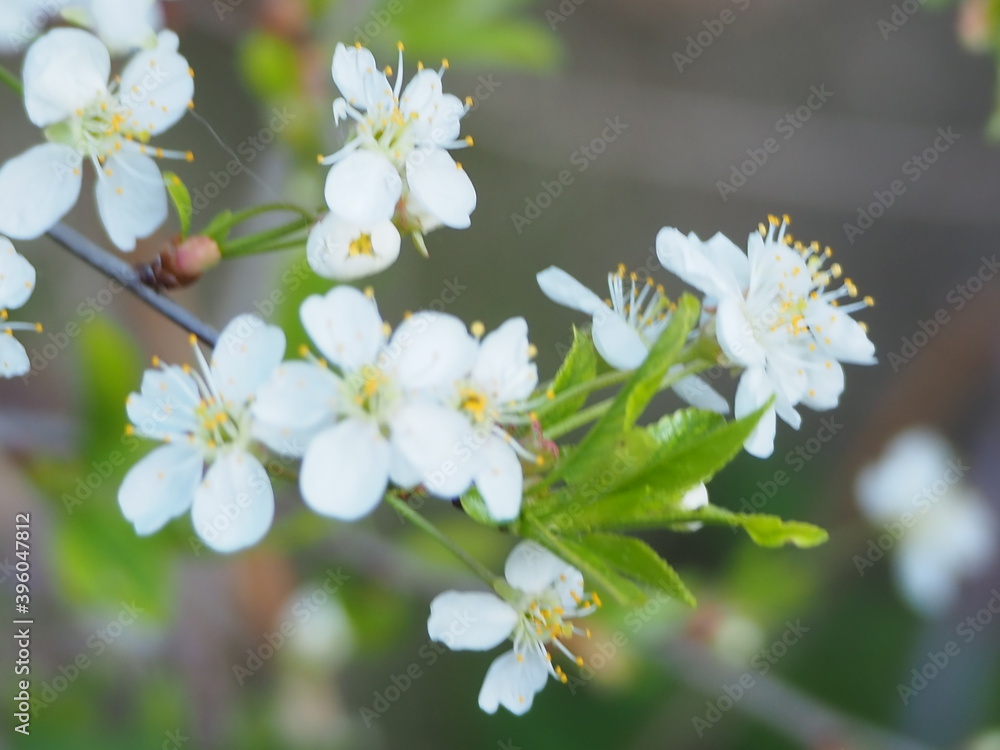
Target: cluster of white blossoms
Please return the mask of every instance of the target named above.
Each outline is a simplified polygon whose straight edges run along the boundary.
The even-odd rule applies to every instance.
[[[199,370],[187,366],[167,365],[154,358],[154,368],[144,372],[140,392],[131,394],[125,406],[131,423],[127,432],[164,443],[131,467],[120,488],[118,498],[123,513],[141,536],[154,533],[171,519],[191,509],[194,530],[206,545],[219,552],[230,552],[255,544],[268,532],[274,513],[274,495],[269,475],[252,450],[255,439],[275,439],[258,433],[250,411],[256,391],[282,360],[285,348],[285,333],[249,314],[235,318],[222,332],[208,362],[193,337],[191,343]]]
[[[962,583],[986,572],[997,553],[998,519],[986,499],[967,482],[969,467],[963,464],[945,438],[930,428],[916,427],[899,434],[887,445],[882,457],[859,472],[855,487],[858,503],[865,516],[885,532],[854,560],[861,573],[891,549],[894,559],[894,573],[901,593],[916,610],[928,616],[942,615],[958,597]]]
[[[59,28],[46,33],[27,50],[24,63],[24,101],[29,119],[43,130],[47,142],[7,161],[0,170],[0,232],[16,239],[35,239],[50,229],[76,204],[81,190],[83,162],[92,163],[97,177],[95,195],[99,214],[112,242],[121,250],[134,250],[136,239],[150,235],[167,219],[167,194],[162,174],[153,157],[192,160],[191,152],[169,151],[150,145],[150,140],[179,121],[192,104],[193,74],[185,58],[178,53],[178,37],[171,31],[162,31],[154,48],[138,52],[111,82],[111,58],[107,47],[95,36],[81,29]]]
[[[18,253],[12,243],[6,238],[0,236],[0,377],[9,378],[25,375],[30,371],[30,362],[24,347],[14,336],[15,330],[29,330],[41,332],[41,324],[10,321],[8,310],[22,307],[29,299],[35,287],[36,275],[35,270],[31,263]]]
[[[423,235],[437,227],[468,228],[477,198],[474,187],[461,165],[447,151],[472,145],[471,137],[460,138],[460,121],[471,105],[442,90],[442,75],[449,65],[445,60],[437,71],[421,67],[403,89],[403,47],[399,44],[399,61],[394,85],[389,82],[390,69],[379,69],[371,52],[360,46],[336,45],[332,66],[333,79],[342,95],[332,103],[335,122],[348,119],[354,122],[347,143],[332,155],[320,158],[320,164],[332,165],[326,180],[325,197],[331,213],[314,227],[309,240],[308,259],[315,272],[326,277],[347,280],[375,274],[392,264],[399,255],[401,234],[411,234],[419,250],[426,254]]]
[[[443,313],[421,312],[409,316],[390,337],[373,298],[349,286],[338,286],[324,296],[310,296],[301,307],[301,321],[323,359],[312,356],[282,364],[262,387],[253,406],[254,418],[275,438],[301,446],[300,490],[306,503],[319,513],[343,520],[354,520],[371,512],[384,496],[390,483],[406,491],[421,485],[429,494],[446,499],[457,498],[475,484],[494,520],[506,522],[519,516],[523,479],[521,458],[534,459],[505,429],[505,418],[518,413],[518,402],[530,395],[538,382],[524,319],[514,318],[484,337],[480,326],[473,326],[474,336],[459,319]]]
[[[849,315],[874,303],[870,297],[840,305],[841,299],[858,297],[856,286],[846,277],[838,287],[830,286],[843,275],[839,263],[826,264],[832,253],[815,243],[807,245],[794,241],[787,229],[788,219],[772,218],[749,236],[746,254],[720,233],[703,242],[692,233],[686,236],[674,228],[662,228],[656,239],[657,256],[663,267],[705,294],[702,330],[717,339],[724,365],[742,369],[735,399],[735,416],[740,419],[774,401],[744,445],[754,456],[767,457],[773,452],[777,415],[797,430],[802,420],[795,408],[799,403],[817,410],[834,409],[845,386],[842,363],[875,364],[874,348],[863,325]]]
[[[535,695],[543,689],[549,676],[565,683],[569,679],[561,667],[553,662],[553,648],[578,666],[583,666],[585,660],[572,652],[563,642],[579,636],[590,638],[590,630],[578,628],[572,621],[592,613],[602,604],[597,594],[585,592],[582,573],[534,542],[522,542],[515,547],[507,559],[504,572],[510,591],[504,598],[492,593],[447,591],[437,596],[431,603],[428,627],[430,637],[454,650],[489,650],[510,639],[514,648],[495,659],[488,670],[478,698],[480,708],[494,714],[501,705],[518,716],[530,710]]]

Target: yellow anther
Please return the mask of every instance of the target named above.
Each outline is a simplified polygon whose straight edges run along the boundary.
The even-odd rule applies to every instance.
[[[528,349],[528,357],[533,358],[537,356],[538,352],[537,347],[533,344],[529,344]]]
[[[159,367],[161,363],[161,361],[159,357],[155,355],[151,358],[152,367]]]
[[[849,295],[852,297],[856,297],[858,293],[857,287],[850,278],[844,278],[844,286],[847,290]]]
[[[782,218],[784,223],[790,225],[791,221],[791,217],[787,214],[783,214]]]
[[[484,335],[485,331],[485,325],[480,321],[474,321],[470,327],[470,331],[475,338],[479,339]]]
[[[130,424],[129,424],[125,426],[125,434],[130,436],[134,434],[135,430],[134,425]]]
[[[189,334],[188,341],[189,339],[189,344],[193,346],[197,344],[197,337],[193,334]]]
[[[401,52],[405,50],[403,42],[398,40],[397,45],[397,50]]]
[[[461,162],[456,162],[456,167],[458,170],[462,170],[463,168]]]
[[[443,59],[442,60],[442,67],[446,70],[450,68],[450,64],[449,59],[445,58]]]
[[[39,322],[35,324],[35,330],[38,334],[43,332],[43,327],[42,323]]]
[[[465,101],[466,105],[470,107],[474,106],[475,102],[473,98],[470,96],[466,96]]]
[[[386,76],[391,76],[393,71],[391,66],[387,65],[384,70]]]
[[[466,135],[465,140],[466,144],[471,147],[474,146],[474,138],[470,135]]]
[[[838,263],[833,263],[830,267],[830,272],[834,279],[840,278],[842,274],[842,266]]]
[[[556,395],[554,390],[552,388],[548,388],[550,389],[547,389],[545,394],[546,398],[551,399],[549,400],[554,399]]]
[[[369,299],[374,299],[374,292],[373,287],[370,286],[365,288],[363,291],[364,295]]]
[[[863,299],[864,303],[868,306],[871,307],[875,305],[875,303],[874,298],[870,295],[866,295]]]
[[[576,658],[576,662],[577,666],[582,667],[584,666],[584,660],[582,657],[578,656]]]
[[[193,162],[194,160],[194,155],[192,151],[187,151],[185,154],[185,159],[189,162]]]

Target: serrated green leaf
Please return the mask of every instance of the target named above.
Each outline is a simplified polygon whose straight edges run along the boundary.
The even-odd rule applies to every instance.
[[[191,196],[186,186],[178,175],[172,172],[166,172],[163,176],[168,193],[177,211],[181,227],[181,239],[186,239],[189,234],[193,212]]]
[[[574,338],[572,346],[568,353],[553,382],[552,391],[556,396],[595,377],[597,366],[597,356],[590,333],[573,327]],[[582,393],[577,396],[570,397],[549,409],[541,412],[540,419],[543,427],[557,423],[577,411],[586,402],[587,394]]]
[[[622,574],[655,591],[662,592],[692,607],[696,606],[696,599],[683,582],[675,570],[646,543],[633,537],[610,534],[588,534],[580,540],[588,549],[605,560]]]
[[[820,527],[809,523],[797,521],[786,521],[774,515],[734,513],[714,505],[709,505],[694,511],[677,511],[665,515],[664,522],[681,523],[699,522],[743,528],[754,542],[761,547],[774,548],[789,544],[802,548],[810,548],[825,543],[829,537],[828,533]]]
[[[699,305],[693,297],[686,294],[681,298],[668,326],[651,348],[645,360],[631,375],[608,409],[571,453],[554,468],[549,480],[564,479],[575,482],[584,479],[612,452],[621,435],[631,428],[660,387],[667,371],[674,363],[698,317]]]

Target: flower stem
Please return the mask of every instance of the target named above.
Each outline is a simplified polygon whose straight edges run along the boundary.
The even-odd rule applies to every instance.
[[[556,394],[554,398],[545,396],[526,402],[521,406],[525,410],[531,410],[544,413],[564,400],[605,388],[625,381],[631,375],[631,371],[624,371],[612,370],[596,377],[589,381],[574,386]]]
[[[23,87],[21,82],[17,76],[10,72],[7,68],[0,64],[0,82],[6,85],[19,95],[23,95]]]
[[[210,326],[203,322],[186,309],[172,300],[159,294],[143,283],[138,274],[132,267],[105,250],[89,239],[63,223],[58,223],[48,231],[47,235],[75,256],[109,278],[114,279],[133,294],[155,310],[208,345],[214,347],[218,339],[218,333]]]
[[[277,240],[281,239],[308,227],[311,222],[304,218],[300,218],[283,225],[230,241],[220,242],[220,250],[224,258],[230,258],[242,255],[265,252],[267,248]]]
[[[481,563],[460,547],[449,537],[394,493],[390,492],[386,494],[386,500],[397,512],[448,549],[463,562],[486,583],[495,588],[504,582],[495,575]]]

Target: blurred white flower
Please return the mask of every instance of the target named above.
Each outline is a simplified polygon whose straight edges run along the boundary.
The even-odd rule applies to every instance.
[[[350,223],[331,212],[313,227],[309,234],[307,244],[307,259],[310,266],[316,273],[327,278],[345,281],[353,280],[378,273],[394,263],[398,257],[400,248],[400,235],[395,225],[389,219],[362,226]]]
[[[299,481],[304,501],[316,512],[343,520],[354,520],[370,513],[385,494],[389,481],[405,489],[425,482],[443,497],[458,497],[472,482],[471,470],[454,462],[453,449],[467,431],[468,421],[459,411],[442,403],[440,395],[469,372],[476,354],[475,342],[462,322],[452,316],[428,311],[409,316],[390,339],[373,299],[352,287],[338,286],[322,297],[314,295],[304,301],[300,313],[306,331],[326,361],[284,363],[259,392],[253,414],[272,434],[313,433],[305,449]],[[327,369],[327,362],[336,368],[338,375]]]
[[[349,47],[338,43],[333,58],[332,75],[341,95],[332,105],[335,122],[348,118],[356,123],[344,148],[319,161],[332,167],[326,180],[325,195],[329,210],[351,224],[367,226],[395,218],[403,232],[412,232],[419,248],[423,249],[423,233],[442,225],[454,228],[467,228],[476,203],[476,193],[469,177],[447,151],[471,145],[471,138],[459,139],[460,121],[469,108],[455,96],[443,93],[441,81],[447,62],[437,71],[421,68],[403,90],[402,85],[402,45],[395,85],[390,85],[386,73],[378,68],[371,52],[361,46]]]
[[[849,314],[872,304],[871,297],[846,305],[839,305],[840,298],[858,296],[855,286],[848,278],[837,288],[829,289],[831,282],[842,274],[838,263],[823,267],[831,252],[793,242],[785,221],[769,216],[769,225],[750,235],[746,254],[720,233],[703,242],[694,233],[685,236],[673,228],[663,228],[656,237],[657,256],[664,267],[705,294],[703,308],[729,364],[744,368],[735,397],[735,416],[740,419],[764,406],[773,396],[775,400],[745,444],[746,451],[763,458],[772,454],[777,415],[797,430],[802,420],[794,407],[800,403],[821,411],[835,407],[845,384],[842,363],[875,364],[874,349],[861,324],[851,318]]]
[[[986,570],[996,551],[997,519],[986,501],[963,481],[966,471],[943,436],[928,428],[912,428],[894,438],[878,461],[859,472],[855,489],[860,508],[871,522],[882,525],[894,540],[895,555],[894,572],[902,594],[914,608],[929,616],[943,613],[957,597],[962,581]]]
[[[14,337],[13,332],[17,330],[41,331],[41,324],[8,321],[8,310],[22,307],[28,300],[34,290],[36,277],[35,269],[24,257],[18,254],[12,243],[4,237],[0,237],[0,377],[11,378],[27,374],[30,369],[30,362],[23,345]]]
[[[650,277],[645,284],[639,284],[637,274],[628,274],[629,288],[625,291],[626,269],[620,265],[617,272],[608,274],[610,297],[606,302],[565,271],[555,266],[551,266],[535,275],[542,292],[556,303],[592,316],[592,332],[595,348],[609,365],[618,370],[633,370],[645,360],[649,349],[670,323],[671,306],[661,286],[655,286]],[[675,393],[692,406],[724,414],[730,410],[725,399],[695,374],[682,379],[673,386]]]
[[[558,665],[553,666],[551,646],[582,667],[583,659],[573,654],[563,642],[577,635],[589,636],[589,632],[574,626],[571,620],[591,614],[601,605],[597,595],[585,593],[582,573],[533,542],[521,542],[510,553],[505,566],[505,577],[518,596],[510,602],[492,593],[447,591],[435,597],[431,604],[427,630],[432,640],[441,642],[453,650],[490,650],[510,638],[514,649],[499,656],[489,667],[479,695],[479,706],[491,715],[502,705],[514,714],[521,715],[530,710],[535,694],[541,691],[549,675],[565,683],[569,678]]]
[[[71,4],[63,10],[63,16],[71,22],[89,29],[100,38],[114,55],[124,54],[143,47],[150,48],[156,46],[158,32],[163,26],[164,21],[162,9],[158,0],[61,0]]]
[[[133,250],[137,238],[151,235],[167,218],[167,196],[160,169],[151,157],[192,159],[190,152],[169,152],[146,144],[150,138],[174,125],[188,109],[193,93],[193,78],[186,59],[177,53],[178,37],[168,30],[159,35],[155,49],[136,53],[113,84],[108,84],[111,68],[109,50],[92,34],[78,29],[60,28],[48,32],[30,47],[24,61],[24,98],[29,119],[43,130],[48,141],[8,161],[0,170],[0,231],[16,239],[32,239],[46,232],[74,206],[81,190],[83,161],[90,161],[97,173],[96,200],[100,217],[112,241],[120,250]]]
[[[201,374],[186,366],[165,365],[154,359],[155,368],[144,372],[140,393],[131,393],[126,405],[134,434],[165,442],[134,465],[124,479],[117,495],[122,512],[141,536],[153,533],[171,519],[191,509],[195,532],[208,547],[220,552],[231,552],[257,543],[270,527],[274,510],[273,490],[266,470],[250,450],[255,431],[249,405],[257,389],[280,363],[285,349],[284,332],[252,315],[241,315],[230,322],[222,332],[208,363],[195,340],[191,343]]]

